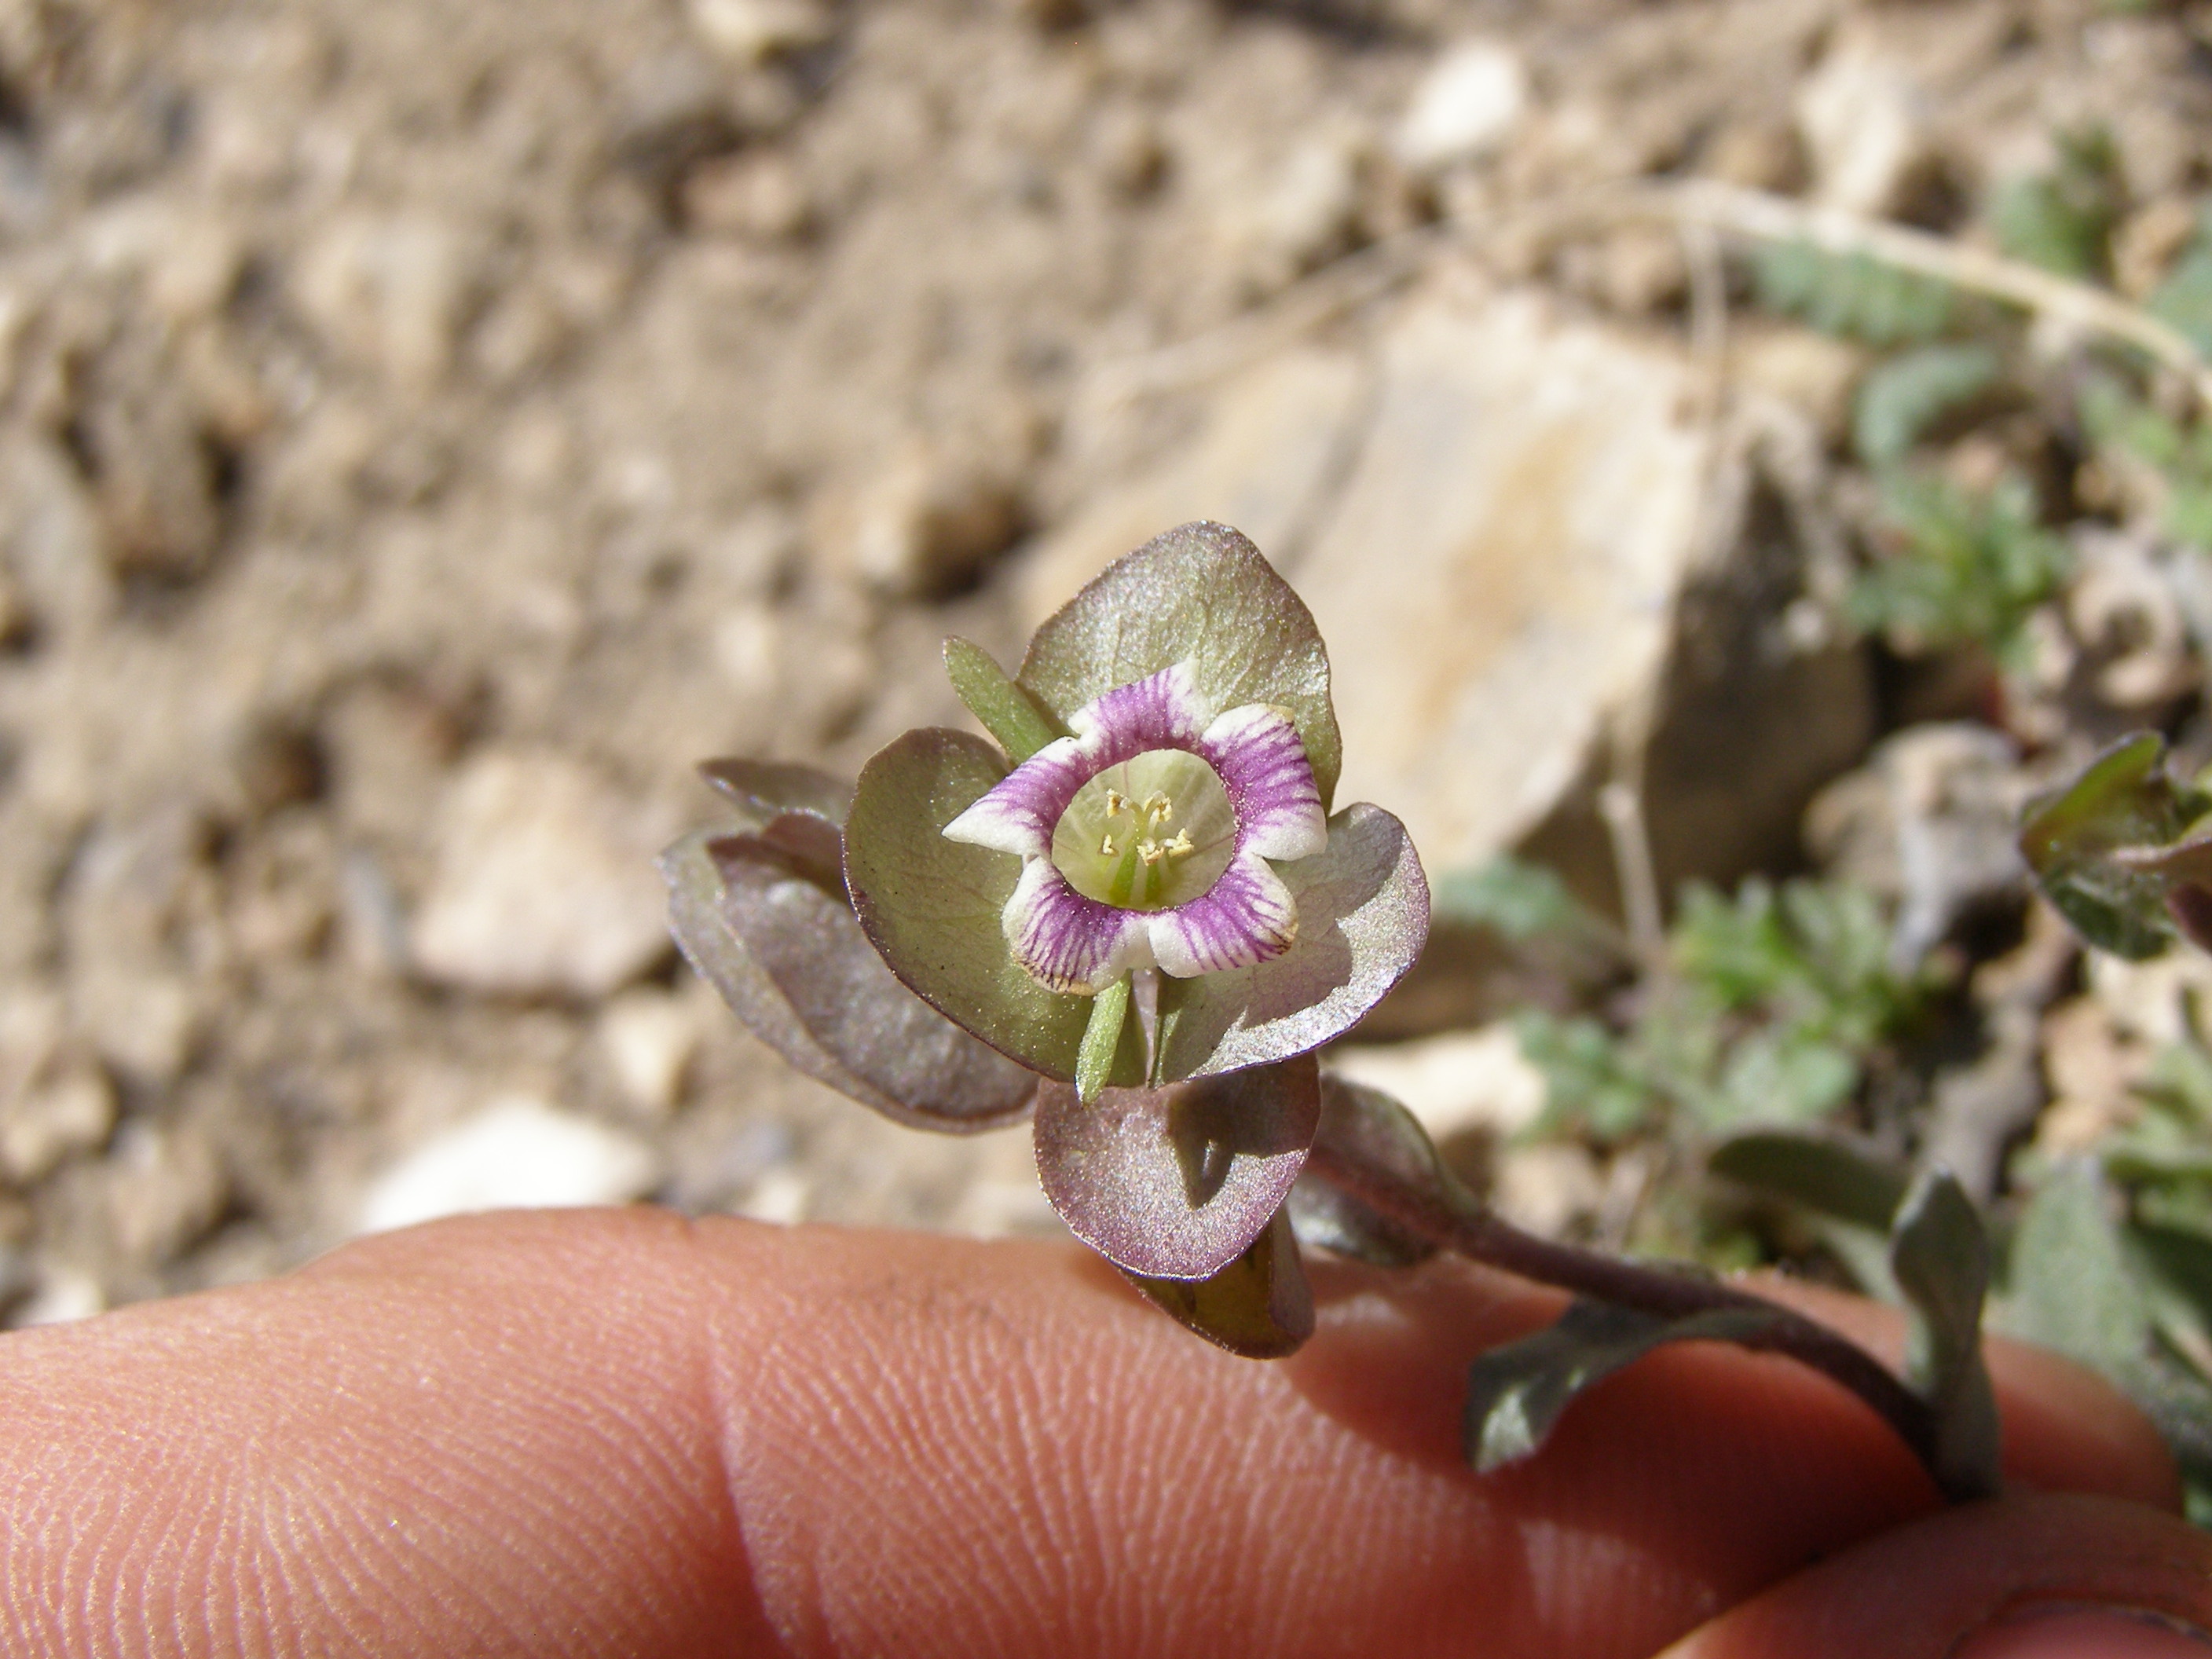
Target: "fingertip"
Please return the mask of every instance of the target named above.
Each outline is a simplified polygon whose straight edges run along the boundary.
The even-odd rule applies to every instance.
[[[1949,1510],[1856,1547],[1763,1593],[1666,1650],[1661,1659],[1858,1659],[1875,1652],[1893,1659],[2176,1659],[2191,1651],[2202,1655],[2212,1621],[2212,1539],[2177,1518],[2136,1504],[2079,1494],[2042,1494]]]

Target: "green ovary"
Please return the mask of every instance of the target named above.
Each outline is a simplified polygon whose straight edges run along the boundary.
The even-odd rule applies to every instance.
[[[1156,910],[1182,904],[1207,892],[1231,860],[1237,829],[1234,813],[1220,779],[1205,760],[1182,750],[1149,750],[1099,773],[1079,790],[1055,826],[1050,858],[1076,890],[1091,898],[1126,908]]]

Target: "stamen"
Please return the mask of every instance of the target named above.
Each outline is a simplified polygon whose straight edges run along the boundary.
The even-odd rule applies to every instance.
[[[1189,838],[1188,827],[1178,830],[1175,839],[1164,848],[1165,854],[1171,858],[1183,857],[1192,854],[1195,849]]]
[[[1143,810],[1150,823],[1157,827],[1172,815],[1174,808],[1172,800],[1164,793],[1156,791],[1146,799]]]
[[[1109,833],[1103,836],[1100,849],[1101,856],[1110,858],[1115,856],[1117,851],[1112,835]]]
[[[1138,848],[1139,854],[1143,863],[1148,867],[1157,865],[1168,854],[1170,849],[1152,839],[1145,839]]]
[[[1117,791],[1109,787],[1106,792],[1105,808],[1108,817],[1119,817],[1130,809],[1132,803]]]

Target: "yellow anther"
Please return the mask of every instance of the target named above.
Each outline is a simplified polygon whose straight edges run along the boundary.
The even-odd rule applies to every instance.
[[[1148,797],[1144,804],[1144,811],[1150,823],[1156,825],[1161,823],[1172,814],[1174,808],[1172,800],[1164,793],[1156,792]]]
[[[1120,816],[1129,810],[1132,804],[1127,798],[1110,787],[1106,792],[1105,810],[1109,817]]]
[[[1115,855],[1117,851],[1112,836],[1109,833],[1103,836],[1100,849],[1101,856],[1111,858]]]
[[[1169,849],[1155,841],[1148,839],[1140,842],[1138,851],[1142,862],[1147,866],[1157,865],[1161,860],[1168,855]]]
[[[1175,839],[1165,846],[1164,851],[1169,857],[1182,857],[1192,854],[1195,849],[1189,838],[1188,828],[1178,830]]]

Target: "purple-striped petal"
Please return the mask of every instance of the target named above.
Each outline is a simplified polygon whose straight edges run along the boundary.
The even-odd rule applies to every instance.
[[[1042,858],[1049,853],[1054,828],[1079,789],[1099,769],[1082,738],[1068,736],[1048,744],[945,825],[941,834],[948,839],[1029,858]]]
[[[1292,861],[1322,852],[1328,843],[1327,824],[1315,778],[1301,738],[1286,711],[1268,705],[1251,704],[1226,711],[1212,722],[1192,747],[1219,775],[1237,817],[1239,853]]]
[[[1138,681],[1111,690],[1077,711],[1069,720],[1069,728],[1079,736],[1102,738],[1100,765],[1112,764],[1146,750],[1169,748],[1194,750],[1212,712],[1199,697],[1189,665],[1179,663]]]
[[[1055,991],[1093,994],[1133,969],[1152,966],[1151,947],[1146,931],[1148,914],[1120,908],[1078,894],[1048,857],[1026,860],[1019,881],[1003,913],[1003,927],[1014,959],[1028,974]]]
[[[1195,696],[1188,667],[1179,665],[1109,692],[1077,712],[1068,722],[1075,735],[1048,744],[945,827],[948,838],[1029,858],[1048,855],[1054,829],[1080,787],[1098,772],[1148,750],[1176,748],[1195,752],[1208,711]]]
[[[1280,956],[1297,937],[1297,909],[1287,888],[1258,854],[1241,852],[1209,890],[1197,900],[1147,916],[1150,954],[1162,971],[1182,979],[1251,965]]]

